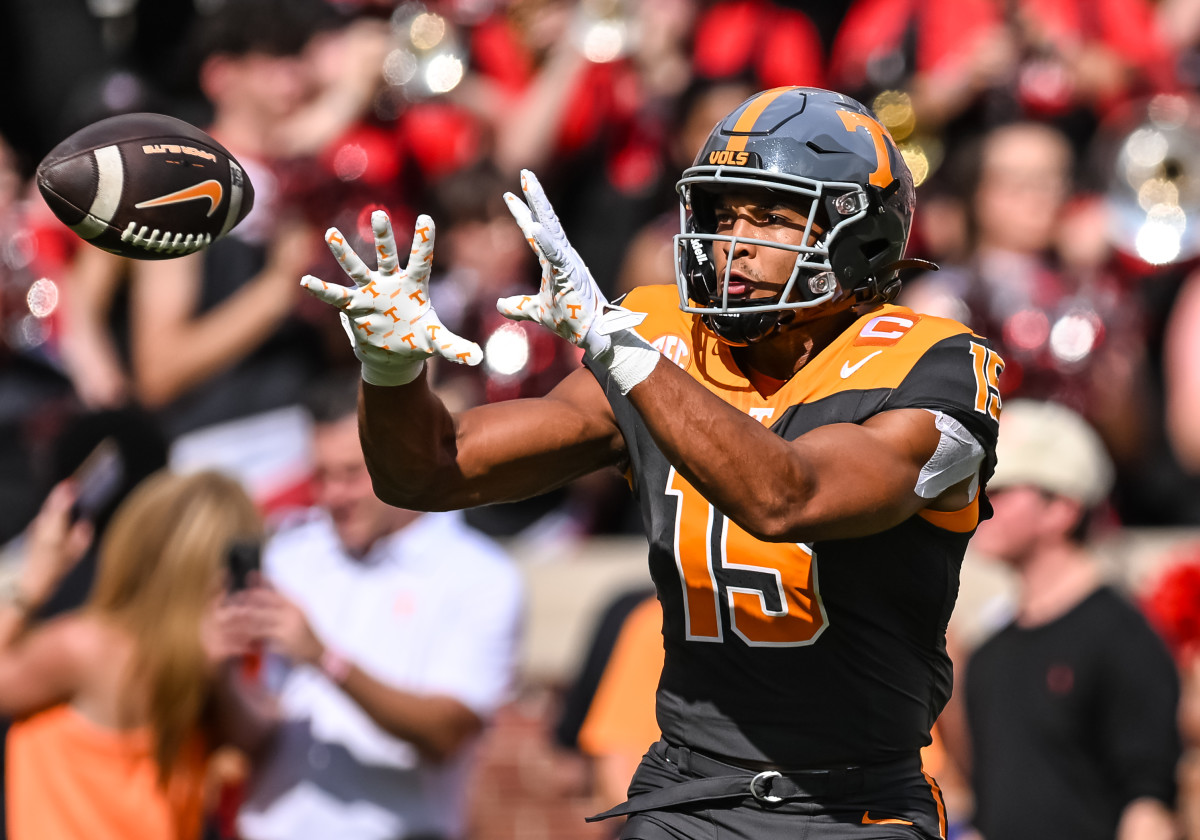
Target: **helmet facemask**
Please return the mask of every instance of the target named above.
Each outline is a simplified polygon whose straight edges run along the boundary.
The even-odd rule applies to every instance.
[[[675,236],[676,273],[682,311],[700,314],[705,325],[726,343],[742,345],[761,340],[789,321],[823,316],[853,305],[855,295],[847,295],[837,277],[837,242],[869,213],[873,201],[859,184],[822,181],[741,167],[732,171],[725,167],[698,166],[687,169],[677,188],[680,195],[681,233]],[[776,201],[780,198],[807,219],[801,246],[718,233],[714,209],[717,193],[733,191],[769,195]],[[771,296],[752,299],[728,294],[735,253],[740,242],[795,253],[792,271],[778,292]],[[730,257],[720,277],[713,255],[716,242],[728,243]]]

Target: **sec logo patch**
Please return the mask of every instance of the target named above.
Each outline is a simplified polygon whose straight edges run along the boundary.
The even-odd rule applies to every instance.
[[[686,340],[676,335],[667,334],[657,338],[651,342],[652,346],[668,359],[684,370],[689,367],[691,352]]]

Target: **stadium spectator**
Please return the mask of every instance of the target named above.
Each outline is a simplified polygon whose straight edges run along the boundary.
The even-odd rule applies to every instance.
[[[1195,419],[1200,408],[1200,373],[1197,369],[1197,328],[1200,323],[1200,270],[1192,272],[1185,281],[1173,305],[1167,325],[1164,352],[1164,379],[1166,403],[1166,427],[1171,446],[1181,466],[1191,475],[1200,477],[1200,436]]]
[[[1148,583],[1142,593],[1141,603],[1152,623],[1164,638],[1173,654],[1181,675],[1181,693],[1179,719],[1184,754],[1179,767],[1178,815],[1181,836],[1187,840],[1200,839],[1200,554],[1198,545],[1190,541],[1182,549],[1175,551],[1166,559],[1165,568]]]
[[[24,177],[14,149],[0,135],[0,242],[5,243],[0,250],[0,545],[17,537],[34,517],[47,487],[47,463],[57,430],[75,408],[71,385],[58,363],[63,291],[62,268],[74,235],[53,217],[33,189],[32,180]]]
[[[205,128],[240,160],[256,190],[255,207],[242,225],[201,253],[169,261],[131,261],[83,247],[68,279],[66,359],[81,400],[92,406],[115,406],[131,398],[154,412],[171,444],[171,464],[178,469],[218,468],[238,476],[264,508],[281,505],[302,491],[307,462],[305,421],[297,400],[305,382],[330,361],[321,329],[304,320],[304,301],[288,293],[290,278],[310,267],[316,254],[301,222],[306,203],[320,184],[310,177],[297,181],[292,168],[301,155],[310,160],[368,104],[380,72],[385,34],[370,22],[348,21],[323,0],[226,0],[200,11],[184,52],[195,62],[192,75],[205,104]],[[266,330],[244,314],[270,301],[276,327]],[[174,102],[178,111],[187,112],[187,98]]]
[[[56,486],[31,527],[27,553],[16,588],[0,607],[0,711],[20,719],[10,729],[7,746],[8,837],[14,838],[197,838],[202,830],[206,757],[219,744],[229,742],[251,752],[261,743],[260,713],[233,666],[250,647],[239,608],[227,596],[226,557],[234,542],[260,540],[262,524],[252,503],[235,481],[209,472],[182,477],[160,471],[138,486],[118,510],[104,538],[96,584],[85,608],[39,624],[32,619],[88,545],[91,523],[71,520],[75,489],[68,482]]]
[[[1133,97],[1176,88],[1171,48],[1159,32],[1154,6],[1144,0],[1054,0],[1050,2],[989,0],[858,0],[848,10],[831,55],[831,83],[870,99],[883,90],[901,90],[911,93],[916,122],[924,133],[940,134],[952,144],[1006,122],[1027,118],[1056,125],[1069,138],[1075,151],[1083,152],[1099,119],[1114,106]]]
[[[586,756],[590,762],[591,794],[601,809],[622,798],[646,747],[661,736],[655,719],[654,696],[663,661],[661,637],[662,609],[653,591],[640,588],[620,593],[606,605],[592,633],[582,666],[567,690],[553,737],[558,745]]]
[[[488,718],[505,699],[514,671],[522,599],[519,572],[497,546],[464,525],[458,513],[421,514],[388,506],[374,496],[356,431],[356,381],[351,377],[322,385],[313,396],[316,507],[285,524],[266,546],[263,571],[270,586],[246,592],[250,626],[269,643],[264,675],[280,706],[269,747],[254,765],[238,822],[239,835],[247,840],[463,838],[467,785],[474,745]]]
[[[996,471],[989,486],[995,516],[979,528],[971,547],[1008,565],[1018,577],[1018,596],[1013,620],[970,655],[966,669],[966,709],[973,755],[974,824],[988,840],[1173,838],[1177,763],[1181,755],[1177,719],[1180,683],[1166,646],[1137,608],[1105,581],[1098,560],[1087,550],[1088,516],[1112,486],[1112,466],[1097,433],[1077,414],[1058,404],[1011,399],[1002,413]]]
[[[992,129],[975,145],[965,145],[958,153],[977,163],[976,171],[963,174],[970,242],[966,262],[915,278],[906,288],[901,300],[918,311],[951,316],[992,337],[1005,361],[1000,388],[1005,395],[1059,401],[1082,413],[1099,429],[1111,453],[1123,461],[1136,459],[1144,424],[1145,350],[1138,300],[1109,272],[1073,269],[1077,260],[1063,258],[1062,242],[1078,247],[1084,237],[1067,235],[1076,207],[1070,203],[1076,170],[1068,139],[1052,126],[1023,121]]]
[[[546,174],[547,187],[559,200],[563,222],[572,231],[600,286],[612,294],[626,238],[658,210],[664,165],[662,153],[671,104],[688,82],[691,24],[697,13],[696,0],[675,0],[654,4],[612,4],[606,8],[584,4],[522,0],[492,15],[471,30],[471,72],[455,95],[483,125],[491,158],[503,176],[515,180],[520,167],[535,167]]]

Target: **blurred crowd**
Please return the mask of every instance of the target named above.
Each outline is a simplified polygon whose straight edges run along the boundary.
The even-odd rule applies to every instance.
[[[272,526],[316,499],[311,415],[302,405],[313,382],[334,373],[356,380],[358,365],[336,321],[298,287],[302,273],[342,281],[320,234],[337,225],[361,254],[371,251],[370,212],[384,207],[401,233],[425,212],[438,224],[431,288],[447,326],[485,348],[480,367],[435,366],[436,386],[458,407],[545,393],[580,361],[576,348],[528,322],[509,322],[495,311],[495,298],[534,287],[538,269],[501,199],[523,167],[537,171],[573,243],[610,299],[639,284],[674,283],[675,182],[717,119],[755,91],[781,85],[813,85],[847,92],[872,107],[907,157],[919,189],[909,256],[933,260],[942,270],[907,276],[900,303],[958,319],[992,340],[1005,360],[1001,394],[1065,404],[1094,426],[1113,465],[1114,485],[1095,516],[1106,527],[1200,527],[1200,187],[1200,0],[559,0],[193,0],[189,2],[10,0],[0,36],[0,64],[9,82],[0,116],[0,543],[19,543],[53,486],[73,473],[99,440],[116,439],[124,459],[123,493],[162,467],[233,474]],[[58,141],[99,118],[134,111],[171,113],[207,130],[242,162],[255,187],[256,207],[243,224],[203,253],[171,261],[130,262],[85,245],[51,215],[35,189],[35,165]],[[466,512],[467,522],[492,537],[566,540],[639,531],[623,475],[596,474],[543,498]],[[1175,642],[1183,673],[1195,670],[1193,638]],[[67,578],[80,603],[91,582]]]
[[[288,408],[313,371],[353,364],[334,324],[298,293],[294,279],[306,271],[331,280],[341,276],[317,237],[334,225],[365,247],[371,210],[386,207],[400,231],[428,211],[440,227],[433,282],[446,323],[487,348],[481,369],[439,371],[441,385],[463,405],[544,393],[578,360],[552,336],[499,317],[490,301],[530,284],[533,265],[499,198],[522,166],[537,170],[578,249],[610,297],[638,284],[673,282],[674,182],[717,117],[755,90],[783,84],[825,85],[870,103],[904,151],[921,186],[910,253],[942,265],[938,275],[908,277],[906,303],[963,320],[1001,345],[1004,394],[1064,401],[1098,426],[1118,467],[1112,519],[1127,526],[1200,524],[1200,426],[1190,421],[1200,390],[1189,353],[1200,294],[1191,278],[1199,253],[1200,11],[1188,0],[1026,3],[863,0],[845,5],[755,0],[632,2],[628,0],[255,3],[232,15],[222,0],[164,5],[130,1],[104,4],[15,2],[2,53],[17,84],[0,118],[0,221],[6,234],[0,285],[4,404],[2,539],[18,532],[37,507],[24,487],[46,486],[55,433],[79,411],[143,409],[163,432],[174,462],[237,462],[269,505],[295,500],[304,473],[302,435]],[[46,211],[31,185],[35,163],[68,133],[101,117],[134,110],[171,112],[207,129],[243,162],[255,185],[259,205],[234,236],[201,258],[135,265],[84,247]],[[537,522],[583,534],[630,531],[625,492],[615,477],[513,509],[472,514],[484,529],[510,535]],[[232,450],[230,429],[272,439],[268,452]],[[265,332],[242,313],[251,311],[285,325]]]

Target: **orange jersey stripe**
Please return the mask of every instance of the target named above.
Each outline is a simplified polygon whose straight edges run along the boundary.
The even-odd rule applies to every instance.
[[[937,811],[939,824],[939,837],[945,840],[947,834],[947,826],[944,801],[939,786],[934,778],[922,768],[922,774],[930,786],[932,795],[934,799]]]
[[[964,508],[954,511],[935,511],[927,508],[918,512],[919,516],[937,527],[958,533],[967,533],[975,528],[979,520],[979,505],[978,496]]]

